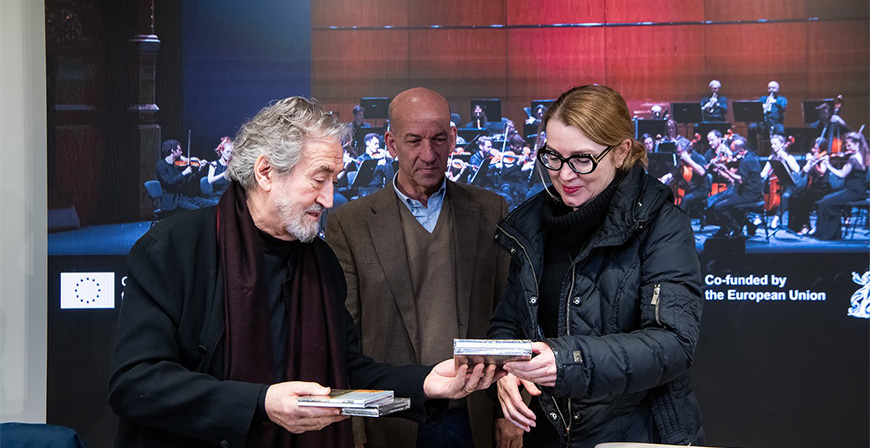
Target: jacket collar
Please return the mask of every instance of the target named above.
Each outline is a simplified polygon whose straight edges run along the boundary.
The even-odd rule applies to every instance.
[[[621,181],[613,198],[606,217],[599,230],[593,234],[591,241],[577,259],[582,259],[589,250],[598,247],[619,245],[627,241],[634,231],[643,226],[668,200],[672,200],[672,194],[669,188],[647,175],[641,166],[635,166]],[[497,236],[496,242],[515,257],[520,249],[526,251],[531,260],[536,260],[535,267],[539,271],[541,255],[538,251],[543,247],[545,228],[542,216],[542,209],[547,198],[547,191],[542,191],[530,200],[521,205],[499,224],[498,230],[503,236]],[[534,252],[528,253],[531,248]]]

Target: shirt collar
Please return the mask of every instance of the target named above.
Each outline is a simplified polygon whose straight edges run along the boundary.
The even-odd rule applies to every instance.
[[[423,207],[422,202],[409,197],[400,191],[397,185],[397,180],[398,174],[397,172],[392,181],[394,190],[404,204],[411,208]],[[442,183],[438,190],[430,196],[428,202],[430,205],[434,198],[440,205],[446,192],[446,176],[442,179]]]

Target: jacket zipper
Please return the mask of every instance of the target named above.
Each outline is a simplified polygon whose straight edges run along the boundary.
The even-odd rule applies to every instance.
[[[535,297],[539,296],[539,285],[535,271],[530,258],[526,249],[519,240],[511,235],[500,226],[497,226],[502,232],[505,235],[515,242],[520,248],[528,263],[530,269],[533,275],[535,288]],[[566,419],[558,405],[558,404],[554,396],[550,396],[554,406],[560,417],[565,424],[565,428],[566,446],[570,446],[570,437],[571,421],[570,419]],[[573,293],[574,283],[574,271],[577,267],[572,264],[572,281],[570,289],[566,319],[566,333],[570,335],[570,329],[568,325],[568,318],[570,314],[570,297]],[[570,398],[568,399],[568,417],[571,418],[570,409],[571,409]]]
[[[651,301],[651,305],[655,306],[655,318],[658,325],[661,326],[659,315],[659,298],[661,285],[657,283],[654,287],[653,295]]]
[[[576,263],[572,263],[571,276],[571,283],[566,301],[565,328],[566,337],[570,335],[570,314],[572,302],[573,291],[575,286],[576,270]],[[556,397],[551,397],[556,408],[565,425],[566,447],[571,445],[571,440],[572,412],[571,399],[568,397],[567,404],[567,420],[562,413],[555,398]]]
[[[500,226],[496,226],[501,230],[503,234],[513,240],[521,249],[527,261],[534,278],[535,292],[536,298],[539,294],[538,283],[534,267],[526,249],[518,239],[514,237]]]

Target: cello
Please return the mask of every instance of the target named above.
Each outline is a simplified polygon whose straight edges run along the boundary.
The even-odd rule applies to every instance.
[[[842,141],[840,134],[840,126],[838,125],[833,133],[831,137],[830,146],[830,151],[831,155],[839,153],[843,150]],[[832,116],[838,116],[840,110],[844,103],[843,95],[841,94],[836,97],[834,102],[834,106]],[[822,137],[825,137],[825,132],[823,131]],[[833,126],[832,122],[829,126]]]

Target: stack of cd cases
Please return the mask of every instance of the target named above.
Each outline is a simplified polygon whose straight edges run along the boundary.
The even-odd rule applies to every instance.
[[[504,340],[482,339],[454,339],[454,358],[457,368],[465,363],[472,367],[479,363],[494,364],[500,367],[506,362],[510,361],[529,360],[532,356],[532,344],[530,340]]]
[[[359,389],[355,390],[333,389],[329,396],[310,396],[300,397],[297,401],[298,406],[327,407],[336,407],[341,408],[341,415],[368,417],[377,417],[405,410],[410,408],[410,398],[395,398],[392,390],[367,390]]]

